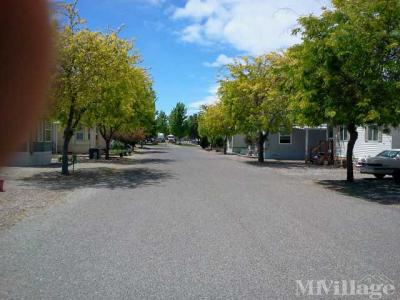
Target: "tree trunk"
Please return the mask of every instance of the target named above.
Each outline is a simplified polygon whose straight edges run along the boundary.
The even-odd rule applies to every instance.
[[[350,138],[347,145],[347,153],[346,157],[347,171],[347,180],[348,182],[352,182],[354,181],[353,162],[353,152],[355,144],[358,138],[358,133],[355,124],[349,124],[347,127],[348,132],[349,130]]]
[[[264,150],[265,134],[261,131],[259,132],[258,147],[258,162],[260,163],[264,163]]]
[[[109,156],[110,148],[110,139],[106,139],[105,141],[106,145],[105,152],[105,159],[108,160],[110,159],[110,154]]]
[[[71,128],[65,128],[64,133],[64,140],[62,154],[62,172],[60,172],[64,175],[69,175],[68,164],[68,150],[69,144],[73,134],[73,132]]]
[[[227,153],[227,142],[228,138],[226,135],[224,138],[223,151],[224,155],[228,154]]]

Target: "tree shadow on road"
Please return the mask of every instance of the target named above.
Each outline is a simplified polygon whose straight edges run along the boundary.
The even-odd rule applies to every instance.
[[[86,163],[91,163],[95,164],[98,163],[105,164],[126,165],[131,165],[152,164],[168,164],[173,162],[176,161],[172,159],[154,158],[146,158],[135,160],[136,159],[124,158],[118,158],[120,159],[102,160],[90,160],[80,161]]]
[[[168,147],[164,146],[144,146],[143,148],[137,147],[134,151],[134,155],[139,154],[139,155],[148,154],[159,154],[170,153],[167,151]]]
[[[168,164],[173,162],[176,160],[171,159],[167,159],[151,158],[147,158],[145,159],[141,159],[137,161],[137,164]]]
[[[395,183],[393,179],[389,178],[382,180],[373,179],[367,178],[369,179],[359,179],[352,183],[350,183],[344,180],[321,180],[316,182],[325,188],[337,192],[338,192],[344,195],[355,197],[366,200],[367,201],[374,202],[386,205],[400,204],[400,185]]]
[[[139,154],[137,155],[150,154],[159,154],[168,153],[168,151],[158,150],[154,149],[152,150],[148,150],[148,149],[145,151],[136,151],[135,149],[134,154],[135,155]]]
[[[316,168],[321,167],[323,166],[309,165],[304,163],[306,162],[302,161],[278,161],[274,160],[270,161],[268,160],[263,163],[261,163],[256,160],[251,160],[253,161],[245,161],[245,165],[246,164],[251,166],[268,168],[281,169],[297,169],[312,168]]]
[[[33,176],[22,179],[22,181],[28,185],[34,185],[44,189],[55,190],[70,190],[90,187],[114,189],[118,188],[127,189],[133,189],[141,186],[154,185],[160,184],[174,177],[168,172],[146,168],[124,169],[100,168],[89,168],[77,170],[69,176],[63,176],[58,172],[46,172],[37,174]]]

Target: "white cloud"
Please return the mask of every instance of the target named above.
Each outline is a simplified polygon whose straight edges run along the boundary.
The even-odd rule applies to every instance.
[[[184,18],[188,17],[190,18],[201,19],[210,15],[214,13],[219,7],[218,3],[215,1],[190,0],[189,0],[186,4],[185,7],[176,9],[173,15],[174,18]]]
[[[217,102],[218,100],[217,92],[219,86],[217,85],[213,85],[213,86],[209,88],[208,93],[210,95],[208,95],[204,98],[200,100],[199,100],[189,103],[188,108],[188,113],[191,114],[195,113],[199,111],[203,105],[209,105]]]
[[[230,64],[234,62],[234,58],[226,56],[225,54],[220,54],[216,59],[215,61],[210,63],[208,62],[204,63],[205,66],[210,67],[214,67],[216,68],[221,67],[225,65]]]
[[[330,0],[283,0],[279,1],[273,0],[188,0],[185,6],[176,8],[172,16],[173,19],[184,19],[190,23],[181,31],[181,39],[187,42],[203,44],[207,43],[211,44],[226,43],[239,51],[251,54],[259,54],[288,47],[300,40],[290,34],[295,27],[299,16],[312,13],[319,14],[322,6],[330,6]]]
[[[159,6],[165,2],[165,0],[112,0],[113,2],[120,1],[118,2],[129,3],[133,3],[144,4],[156,6]]]
[[[183,29],[182,34],[182,40],[188,42],[193,42],[202,43],[202,37],[201,30],[201,26],[197,24],[192,24],[194,25],[190,25]]]
[[[201,107],[205,105],[209,105],[214,103],[217,102],[217,97],[215,96],[210,95],[201,100],[193,102],[189,104],[189,110],[193,110],[197,111],[201,109]]]

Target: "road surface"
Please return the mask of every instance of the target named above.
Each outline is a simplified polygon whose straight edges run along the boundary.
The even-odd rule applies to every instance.
[[[400,290],[400,208],[394,205],[383,205],[340,194],[311,182],[253,166],[231,158],[190,147],[169,146],[150,149],[144,154],[137,154],[138,160],[124,169],[108,173],[90,181],[82,181],[68,198],[0,233],[0,299],[296,299],[297,280],[358,280],[366,276],[387,276]],[[60,181],[43,188],[67,188]]]

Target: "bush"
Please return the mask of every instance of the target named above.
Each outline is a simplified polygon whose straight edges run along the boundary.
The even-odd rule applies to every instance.
[[[121,150],[125,149],[125,145],[121,142],[117,141],[113,141],[111,145],[111,149],[114,150]]]
[[[207,137],[205,136],[206,137],[201,137],[200,142],[200,146],[204,149],[208,148],[210,144]]]
[[[223,148],[224,144],[224,139],[221,137],[219,137],[215,139],[215,147],[219,148]]]

